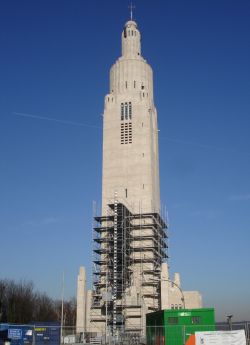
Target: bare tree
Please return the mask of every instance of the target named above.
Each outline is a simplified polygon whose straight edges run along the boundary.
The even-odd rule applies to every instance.
[[[49,297],[45,293],[35,292],[33,283],[23,280],[17,283],[12,280],[0,280],[0,322],[18,323],[25,324],[34,321],[61,321],[61,301],[56,301]],[[69,301],[64,301],[64,325],[75,326],[76,318],[76,303],[74,298]]]

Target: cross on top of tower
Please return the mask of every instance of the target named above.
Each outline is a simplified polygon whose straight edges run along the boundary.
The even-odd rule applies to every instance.
[[[130,19],[132,22],[133,18],[133,9],[135,9],[135,7],[131,1],[130,7],[129,5],[130,15]]]

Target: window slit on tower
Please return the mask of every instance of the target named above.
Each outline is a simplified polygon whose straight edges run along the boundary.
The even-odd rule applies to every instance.
[[[129,118],[131,121],[132,117],[132,104],[133,103],[129,102]]]
[[[124,119],[124,103],[121,103],[121,121],[125,120]]]
[[[125,120],[128,120],[128,104],[129,103],[125,102]]]
[[[125,196],[127,199],[128,194],[127,187],[125,190]]]

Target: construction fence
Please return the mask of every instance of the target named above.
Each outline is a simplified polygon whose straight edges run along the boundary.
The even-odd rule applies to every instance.
[[[186,326],[182,325],[167,325],[163,326],[151,326],[147,327],[147,331],[146,344],[149,345],[185,345],[191,335],[195,334],[197,331],[197,325],[190,325]],[[198,332],[215,331],[245,330],[246,344],[250,345],[250,322],[244,322],[240,323],[233,323],[231,326],[226,323],[222,323],[214,325],[200,325]]]
[[[114,344],[133,345],[141,344],[154,345],[185,345],[188,338],[197,331],[197,326],[188,325],[190,326],[173,325],[163,326],[150,326],[146,328],[145,335],[140,335],[136,332],[124,333],[120,332],[119,335],[114,336],[108,333],[98,333],[82,332],[76,331],[76,327],[66,327],[42,325],[26,325],[0,324],[0,345],[35,345],[86,344],[92,344],[96,345],[103,344],[116,345]],[[250,322],[235,322],[230,325],[226,323],[219,323],[215,325],[202,326],[200,331],[207,331],[208,329],[220,331],[237,330],[244,330],[246,335],[247,345],[250,345]]]

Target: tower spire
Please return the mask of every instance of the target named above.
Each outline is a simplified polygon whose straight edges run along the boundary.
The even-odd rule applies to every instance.
[[[135,9],[135,7],[131,1],[129,8],[130,12],[130,19],[132,22],[133,18],[133,9]]]

